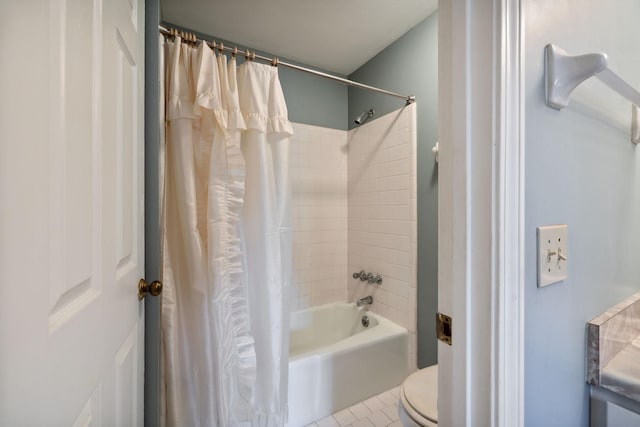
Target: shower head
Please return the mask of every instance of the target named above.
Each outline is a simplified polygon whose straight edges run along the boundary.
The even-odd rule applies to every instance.
[[[356,125],[360,125],[362,124],[374,115],[375,113],[373,109],[368,110],[370,111],[366,111],[359,115],[354,121]]]

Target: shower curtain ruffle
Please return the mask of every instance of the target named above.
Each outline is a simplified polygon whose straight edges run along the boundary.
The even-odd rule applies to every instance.
[[[163,279],[165,287],[162,300],[162,330],[166,411],[166,425],[215,425],[218,419],[217,408],[211,398],[211,384],[200,379],[212,376],[212,352],[207,350],[213,343],[210,330],[206,325],[210,323],[206,304],[208,293],[206,266],[203,262],[206,256],[201,230],[203,221],[197,206],[203,197],[194,158],[199,149],[199,126],[194,125],[198,121],[188,72],[192,55],[187,49],[182,49],[179,37],[175,42],[166,42],[165,92],[166,98],[166,154],[163,235]],[[207,408],[196,414],[189,405],[199,405]]]
[[[202,42],[197,48],[200,70],[195,76],[197,91],[195,95],[196,103],[202,110],[203,116],[210,114],[210,120],[201,124],[203,135],[214,135],[213,141],[202,141],[206,144],[212,142],[207,205],[208,259],[209,278],[213,288],[210,302],[212,306],[214,341],[217,345],[217,366],[219,390],[216,397],[220,408],[219,416],[222,421],[239,423],[250,421],[253,416],[252,405],[253,388],[255,384],[256,358],[253,339],[250,328],[246,282],[246,264],[240,236],[240,218],[244,196],[245,163],[240,148],[239,131],[244,130],[244,123],[236,118],[238,107],[237,93],[229,89],[226,73],[219,73],[218,64],[213,51]],[[207,125],[217,124],[216,130],[206,129]]]
[[[251,323],[256,343],[257,368],[256,385],[254,392],[257,414],[252,425],[256,427],[282,426],[287,418],[288,350],[289,313],[286,297],[290,279],[290,217],[290,184],[288,180],[288,164],[289,136],[293,133],[291,125],[287,118],[287,110],[282,90],[278,79],[277,68],[252,62],[246,62],[238,68],[237,77],[240,106],[247,129],[242,135],[241,147],[247,167],[245,201],[242,213],[243,231],[246,237],[245,246],[249,269],[248,286],[250,291]]]
[[[189,214],[197,217],[186,234],[195,242],[191,247],[200,248],[201,267],[206,271],[206,283],[194,283],[190,278],[199,278],[198,274],[177,274],[184,266],[173,266],[169,250],[165,257],[164,273],[170,289],[163,303],[163,334],[169,337],[165,342],[167,346],[189,346],[188,339],[198,339],[198,334],[184,332],[186,322],[192,328],[200,321],[210,322],[201,328],[203,343],[194,344],[195,348],[211,345],[204,355],[192,354],[187,357],[166,357],[166,383],[168,388],[180,383],[184,393],[190,382],[211,381],[212,387],[198,386],[181,397],[167,389],[167,420],[178,425],[281,426],[286,415],[273,415],[256,401],[256,373],[257,365],[256,344],[251,326],[247,263],[242,221],[245,192],[246,164],[241,148],[243,131],[254,129],[266,134],[273,133],[292,134],[276,69],[258,64],[245,64],[238,68],[234,58],[229,60],[223,55],[217,56],[208,45],[201,43],[196,48],[181,44],[179,38],[168,49],[166,114],[169,127],[191,123],[183,138],[168,138],[167,144],[189,147],[193,152],[193,170],[178,173],[192,173],[199,199],[195,201]],[[242,87],[256,80],[250,72],[270,75],[266,103],[260,108],[244,109],[248,106],[258,106],[264,91],[249,97]],[[201,313],[185,313],[187,307],[178,303],[185,292],[202,291]],[[215,410],[198,408],[208,402],[216,406]],[[199,373],[210,373],[211,378],[194,378]],[[241,102],[241,92],[244,100],[252,100],[249,104]],[[197,364],[209,365],[206,369],[198,368]],[[272,94],[276,95],[277,101],[269,100]],[[198,396],[204,391],[212,396]],[[241,73],[244,68],[256,71]],[[178,350],[166,348],[164,353]],[[182,330],[188,337],[179,337]],[[190,374],[193,378],[179,378]],[[211,425],[211,417],[218,420]]]
[[[276,67],[250,62],[246,62],[238,68],[238,81],[240,105],[248,129],[257,130],[265,134],[278,133],[292,135],[293,131],[291,124],[288,119],[288,113],[283,93],[278,76],[278,71]]]
[[[250,113],[245,115],[245,119],[248,129],[257,130],[265,134],[276,133],[280,133],[292,135],[293,133],[292,127],[288,119],[280,117],[272,117],[259,113]]]
[[[180,38],[176,38],[176,41],[167,43],[168,53],[166,76],[166,115],[166,119],[170,121],[182,118],[189,119],[195,118],[198,116],[194,102],[194,91],[188,90],[190,83],[188,69],[190,66],[192,54],[189,50],[180,49]]]

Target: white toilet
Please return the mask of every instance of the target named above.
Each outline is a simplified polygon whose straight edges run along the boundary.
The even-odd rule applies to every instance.
[[[404,382],[401,387],[400,394],[400,403],[398,407],[401,422],[404,427],[437,427],[437,415],[438,369],[437,364],[429,367],[419,370],[409,376]]]

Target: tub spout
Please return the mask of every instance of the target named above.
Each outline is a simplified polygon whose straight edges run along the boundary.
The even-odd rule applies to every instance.
[[[356,303],[357,306],[370,305],[373,303],[373,299],[372,296],[368,296],[358,300]]]

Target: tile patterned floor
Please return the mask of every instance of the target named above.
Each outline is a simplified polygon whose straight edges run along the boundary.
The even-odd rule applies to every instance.
[[[399,418],[398,411],[399,387],[396,387],[336,413],[310,424],[305,427],[402,427]]]

